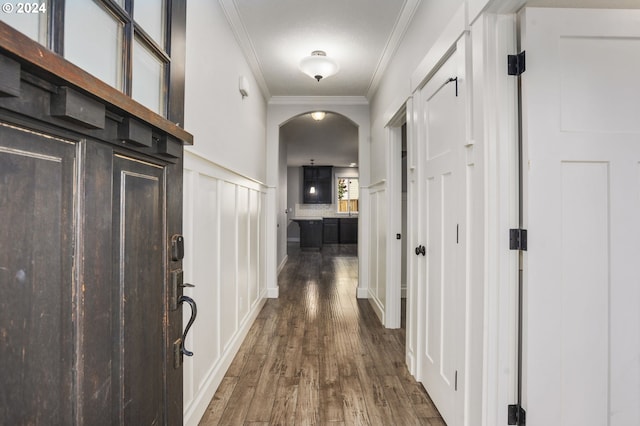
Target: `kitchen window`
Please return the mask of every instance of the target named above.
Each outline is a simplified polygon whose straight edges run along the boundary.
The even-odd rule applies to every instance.
[[[355,177],[344,177],[336,176],[337,212],[340,213],[358,213],[359,203],[359,179]]]

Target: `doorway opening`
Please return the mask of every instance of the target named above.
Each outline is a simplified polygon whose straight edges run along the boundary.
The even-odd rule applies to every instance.
[[[281,182],[286,191],[283,197],[285,204],[283,209],[285,217],[281,223],[286,223],[283,248],[288,255],[290,249],[329,249],[335,245],[352,245],[353,251],[357,254],[358,230],[358,222],[360,194],[358,159],[359,129],[350,119],[341,114],[325,110],[324,119],[315,120],[310,113],[303,113],[291,119],[280,127],[281,174],[286,182]]]

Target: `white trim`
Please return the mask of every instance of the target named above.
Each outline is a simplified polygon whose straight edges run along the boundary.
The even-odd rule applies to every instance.
[[[517,142],[516,94],[515,79],[509,77],[504,70],[504,58],[515,51],[515,17],[511,15],[497,15],[485,13],[472,25],[471,32],[473,40],[473,74],[470,79],[474,82],[473,110],[475,115],[472,135],[483,149],[484,163],[484,231],[483,252],[484,286],[482,390],[482,414],[481,425],[488,426],[507,423],[505,406],[515,402],[516,365],[515,317],[517,278],[517,253],[508,249],[507,229],[517,227],[517,189],[518,183],[516,146]]]
[[[282,261],[279,265],[277,271],[278,276],[284,268],[288,260],[288,254],[285,254],[285,255]]]
[[[422,0],[406,0],[401,11],[388,40],[382,55],[377,65],[367,90],[367,98],[371,99],[377,91],[381,79],[403,38],[417,9]]]
[[[268,104],[271,105],[312,105],[310,106],[319,105],[369,105],[369,102],[367,98],[362,96],[274,96],[269,99]]]
[[[189,147],[185,147],[184,154],[184,169],[198,170],[199,173],[208,175],[208,176],[241,186],[265,192],[267,187],[264,183],[255,179],[242,174],[228,168],[212,161],[202,154]]]
[[[183,417],[185,426],[197,426],[204,414],[216,391],[250,329],[266,301],[264,294],[259,299],[259,303],[255,305],[250,314],[245,319],[242,326],[234,336],[231,341],[224,350],[221,357],[214,363],[211,369],[207,371],[201,387],[197,393],[196,398],[192,400],[184,412]]]
[[[184,197],[183,212],[186,256],[183,267],[187,281],[194,282],[199,286],[192,289],[185,289],[185,294],[194,296],[206,314],[197,320],[188,338],[198,356],[184,359],[184,411],[183,416],[186,425],[195,425],[200,420],[255,319],[264,305],[267,293],[264,285],[263,258],[266,254],[265,250],[263,217],[265,213],[262,205],[266,190],[264,186],[218,165],[203,157],[187,151],[184,156]],[[226,230],[228,239],[236,239],[229,245],[235,247],[224,260],[221,255],[223,248],[222,229]],[[225,201],[229,210],[223,219],[222,206]],[[224,308],[233,306],[233,314],[224,312]],[[251,217],[247,213],[256,209],[257,217]],[[227,266],[227,282],[222,266]],[[248,273],[241,277],[240,270]],[[225,191],[233,200],[224,196]]]
[[[412,93],[421,88],[439,68],[442,63],[447,59],[449,55],[456,47],[456,43],[467,29],[466,18],[466,1],[460,7],[452,19],[425,56],[411,76],[410,83],[410,91]]]
[[[276,298],[276,300],[279,296],[279,287],[274,287],[276,288],[267,288],[266,291],[266,297],[269,298]]]
[[[265,99],[269,99],[271,95],[263,75],[260,63],[254,47],[248,35],[238,11],[235,0],[219,0],[220,5],[240,46],[256,80]]]
[[[275,187],[278,186],[280,161],[278,155],[280,126],[292,118],[309,111],[314,104],[299,103],[300,97],[291,97],[289,101],[297,101],[280,103],[276,100],[275,104],[269,104],[267,108],[267,130],[266,177],[267,182],[266,209],[266,267],[265,271],[269,297],[277,297],[277,263],[275,256],[278,241],[276,233],[277,225],[276,216],[279,209],[276,203]],[[358,168],[360,184],[366,185],[370,180],[370,147],[371,143],[370,130],[370,111],[368,103],[360,101],[354,102],[353,98],[349,104],[337,102],[335,98],[324,97],[325,102],[332,102],[326,104],[326,108],[343,115],[352,121],[358,128]],[[369,289],[369,238],[368,234],[369,222],[369,196],[367,191],[362,191],[358,219],[358,297],[363,294],[360,289]],[[311,97],[306,100],[315,99],[320,100],[324,98]]]
[[[395,234],[402,232],[401,203],[402,190],[401,161],[401,152],[402,146],[401,127],[397,127],[397,122],[395,127],[386,127],[387,145],[387,171],[388,175],[387,188],[387,200],[386,213],[387,221],[385,225],[387,233],[386,244],[386,259],[382,260],[386,262],[386,279],[385,321],[384,325],[388,328],[399,328],[401,324],[401,294],[400,283],[402,274],[401,269],[401,248],[402,240],[395,239]]]
[[[368,295],[369,302],[377,316],[383,325],[386,322],[384,305],[382,304],[378,298],[374,297],[373,293]]]
[[[356,295],[357,298],[360,299],[368,299],[369,297],[369,289],[367,288],[357,288]]]
[[[363,186],[360,188],[365,189],[370,189],[374,188],[378,186],[381,186],[387,183],[387,179],[382,179],[380,180],[367,186]]]
[[[418,370],[418,366],[416,354],[419,340],[417,332],[419,311],[418,306],[420,271],[420,259],[413,254],[413,248],[420,244],[422,240],[420,214],[421,210],[420,205],[422,195],[416,188],[421,170],[417,170],[415,166],[410,166],[416,162],[418,156],[416,139],[417,135],[417,114],[414,97],[410,97],[406,104],[407,138],[407,231],[403,239],[406,245],[407,256],[406,265],[407,270],[406,279],[407,298],[406,311],[406,338],[405,347],[407,360],[411,362],[408,367],[412,375],[416,377]]]

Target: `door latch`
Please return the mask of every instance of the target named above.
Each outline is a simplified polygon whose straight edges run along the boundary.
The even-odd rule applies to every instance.
[[[184,275],[183,270],[180,269],[170,272],[171,277],[170,290],[169,306],[170,310],[176,310],[178,307],[178,290],[187,287],[191,288],[196,287],[192,284],[184,283]]]
[[[183,333],[181,338],[176,339],[173,344],[174,368],[179,369],[183,363],[183,356],[192,356],[195,354],[193,352],[186,349],[184,345],[188,333],[197,316],[197,306],[195,302],[192,298],[182,295],[179,300],[177,304],[181,304],[185,302],[189,304],[191,308],[191,316]]]
[[[185,302],[189,304],[191,309],[191,315],[186,327],[183,333],[182,338],[182,345],[180,349],[181,354],[188,356],[193,356],[193,352],[186,349],[184,345],[185,340],[188,333],[197,316],[197,306],[195,301],[192,298],[182,295],[177,303],[181,304]]]

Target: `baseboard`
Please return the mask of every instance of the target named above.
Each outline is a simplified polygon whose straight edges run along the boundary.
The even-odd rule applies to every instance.
[[[279,288],[277,287],[273,288],[268,288],[267,291],[266,297],[269,298],[278,298],[279,296]]]
[[[278,267],[277,270],[277,274],[278,276],[286,264],[288,260],[288,255],[285,255],[282,261]]]
[[[373,307],[374,311],[383,325],[385,324],[385,313],[384,306],[380,303],[378,299],[370,296],[369,301],[371,306]]]
[[[416,378],[415,358],[413,352],[411,351],[407,351],[405,361],[408,368],[410,374],[415,378]]]
[[[365,299],[369,298],[369,289],[367,288],[357,288],[357,292],[356,297],[359,299]]]
[[[219,359],[211,368],[208,372],[201,388],[194,396],[190,404],[185,409],[183,416],[184,426],[197,426],[205,413],[208,406],[245,338],[258,315],[266,302],[266,298],[262,298],[258,303],[254,305],[253,309],[228,345]]]

